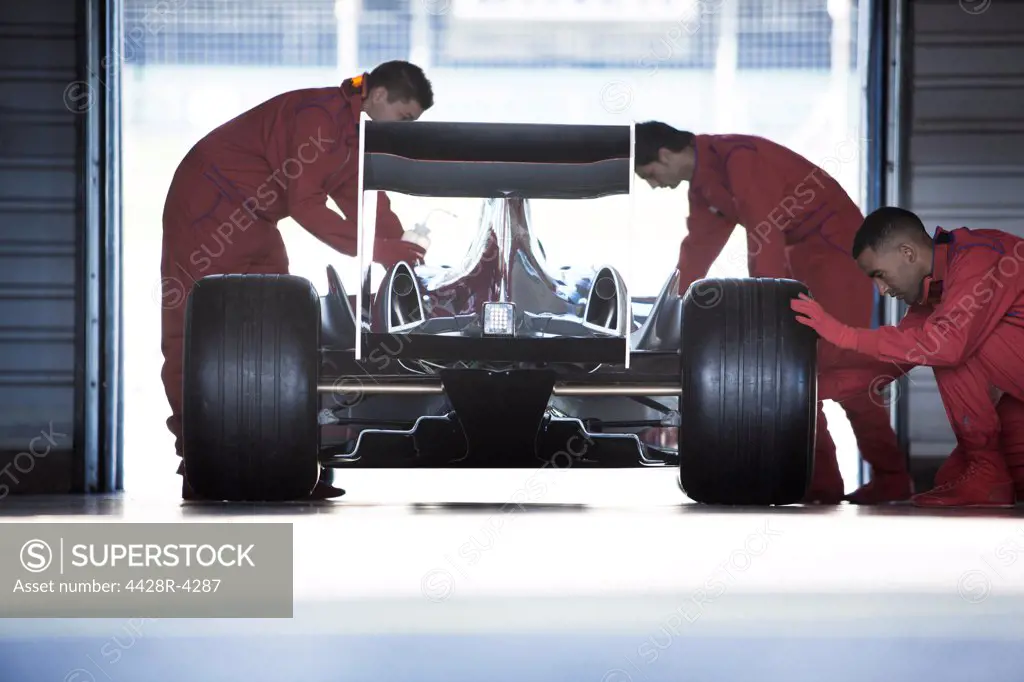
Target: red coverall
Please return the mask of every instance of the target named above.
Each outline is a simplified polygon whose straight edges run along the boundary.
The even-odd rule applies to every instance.
[[[174,175],[164,206],[161,273],[164,302],[162,317],[163,382],[172,413],[166,424],[174,435],[177,454],[181,456],[182,373],[185,301],[195,281],[212,274],[289,274],[289,260],[277,222],[289,216],[322,241],[345,255],[356,255],[356,211],[358,196],[358,133],[362,99],[366,94],[363,79],[350,79],[335,87],[292,91],[270,99],[210,132],[189,151]],[[386,259],[387,246],[400,239],[404,231],[384,192],[378,194],[374,260]],[[345,215],[345,219],[325,205],[328,195]]]
[[[842,187],[825,171],[793,151],[762,137],[743,135],[695,135],[695,172],[689,184],[688,234],[681,242],[679,261],[681,295],[695,281],[704,277],[739,223],[747,230],[749,276],[787,278],[802,281],[825,310],[849,326],[870,327],[874,301],[873,284],[860,270],[851,256],[852,242],[864,216]],[[884,404],[868,392],[872,377],[841,403],[851,423],[860,451],[877,476],[888,474],[905,475],[906,465]],[[807,499],[839,502],[843,495],[843,485],[836,458],[836,450],[819,403],[814,478]],[[829,372],[865,365],[869,360],[823,341],[819,343],[819,380],[828,380]]]
[[[894,377],[917,365],[932,366],[940,394],[958,445],[936,479],[937,489],[920,497],[941,495],[944,484],[953,482],[971,460],[987,461],[1002,475],[1008,467],[1018,498],[1024,497],[1024,240],[1001,231],[960,228],[947,232],[940,228],[935,231],[932,275],[924,281],[922,299],[914,303],[898,326],[854,330],[847,345],[875,361],[875,372],[883,368]],[[857,391],[860,380],[851,374],[820,388],[824,399],[841,397]],[[958,504],[957,499],[944,499],[936,504]]]

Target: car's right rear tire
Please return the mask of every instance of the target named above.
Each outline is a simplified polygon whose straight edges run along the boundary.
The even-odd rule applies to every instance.
[[[308,498],[320,475],[318,405],[320,300],[310,281],[291,275],[214,275],[199,280],[187,301],[183,382],[183,454],[186,480],[193,491],[203,499],[229,501],[282,501]]]
[[[695,502],[722,505],[782,505],[799,503],[807,490],[812,474],[817,406],[817,333],[797,321],[789,301],[808,290],[801,282],[779,279],[705,279],[694,283],[684,295],[681,334],[680,487]]]

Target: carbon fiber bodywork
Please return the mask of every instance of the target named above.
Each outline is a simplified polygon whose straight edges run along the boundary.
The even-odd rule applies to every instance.
[[[330,289],[322,299],[324,364],[322,383],[335,389],[323,391],[321,417],[329,465],[380,467],[433,466],[537,466],[559,457],[575,466],[626,466],[672,464],[678,412],[678,395],[553,395],[554,384],[588,387],[675,386],[679,384],[679,340],[681,303],[674,271],[656,299],[632,300],[618,271],[613,266],[551,268],[532,229],[527,198],[494,198],[484,200],[477,235],[460,266],[437,268],[400,263],[389,270],[363,310],[361,359],[355,355],[356,315],[335,271],[328,269]],[[508,338],[483,335],[482,306],[490,301],[515,304],[515,335]],[[408,388],[407,392],[373,393],[379,384]],[[438,393],[416,393],[416,386],[443,386]]]

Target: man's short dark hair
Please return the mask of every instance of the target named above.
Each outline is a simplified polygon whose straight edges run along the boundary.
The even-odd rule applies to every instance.
[[[425,111],[431,108],[434,102],[432,86],[421,68],[407,61],[395,60],[380,64],[367,75],[367,87],[368,91],[378,87],[384,87],[388,93],[389,102],[415,100],[420,106]]]
[[[658,160],[658,156],[660,148],[666,148],[674,152],[682,151],[691,145],[694,137],[693,133],[679,130],[665,123],[658,121],[648,121],[635,125],[635,166],[640,167]]]
[[[889,206],[877,209],[866,217],[855,236],[852,252],[853,258],[857,260],[866,248],[878,251],[897,238],[908,239],[922,243],[931,239],[919,217],[911,211],[897,207]]]

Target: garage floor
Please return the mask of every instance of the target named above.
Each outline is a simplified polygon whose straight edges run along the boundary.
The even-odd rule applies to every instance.
[[[0,522],[160,522],[259,521],[295,524],[295,617],[290,620],[160,620],[134,624],[123,620],[0,620],[0,680],[231,680],[592,680],[598,682],[753,680],[958,680],[1022,680],[1024,629],[1024,510],[926,513],[902,505],[873,510],[850,507],[715,510],[686,503],[668,471],[552,472],[544,481],[546,496],[520,508],[505,504],[526,472],[508,472],[496,483],[493,472],[345,472],[347,496],[336,502],[266,506],[180,503],[169,488],[165,497],[6,498]],[[115,637],[124,653],[112,664],[95,653]]]

